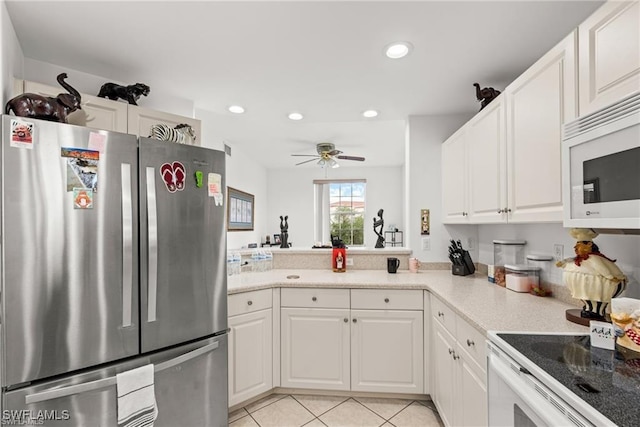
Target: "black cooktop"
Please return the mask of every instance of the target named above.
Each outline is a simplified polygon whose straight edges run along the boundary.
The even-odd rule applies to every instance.
[[[590,346],[590,339],[588,335],[571,336],[567,335],[533,335],[500,333],[498,336],[552,377],[619,426],[640,426],[640,359],[634,359],[632,355],[624,354],[616,350],[607,350]]]

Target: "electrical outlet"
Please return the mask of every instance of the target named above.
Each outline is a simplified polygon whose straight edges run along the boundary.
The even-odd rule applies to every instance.
[[[474,250],[475,248],[474,249],[475,242],[473,238],[472,237],[468,237],[470,238],[467,238],[467,250]]]
[[[347,266],[351,266],[355,265],[353,263],[353,258],[347,258],[346,263]]]
[[[564,246],[561,244],[554,244],[553,252],[555,261],[559,261],[563,259],[564,257],[564,253],[563,255],[564,250]]]
[[[430,239],[429,237],[425,237],[423,238],[422,239],[422,250],[425,251],[430,251],[431,247],[430,243]]]

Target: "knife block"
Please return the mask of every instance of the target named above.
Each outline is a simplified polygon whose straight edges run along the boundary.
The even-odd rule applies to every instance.
[[[452,265],[452,275],[465,276],[473,274],[475,271],[475,266],[468,252],[469,251],[463,251],[463,265]]]

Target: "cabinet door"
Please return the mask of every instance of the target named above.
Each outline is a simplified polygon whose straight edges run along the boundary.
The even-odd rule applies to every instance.
[[[229,337],[229,407],[245,401],[259,394],[272,389],[272,308],[251,313],[230,317],[228,322],[231,330]]]
[[[506,215],[509,222],[561,222],[563,212],[561,178],[561,148],[563,123],[576,118],[576,86],[575,77],[577,40],[575,31],[538,61],[517,79],[506,89],[507,111],[507,128],[508,206],[509,211]]]
[[[442,191],[443,223],[447,224],[468,222],[467,209],[467,168],[466,136],[465,129],[462,128],[443,143],[441,156],[442,160]]]
[[[81,109],[70,114],[67,118],[67,123],[97,129],[127,133],[127,108],[128,104],[120,102],[85,94],[81,94]],[[58,88],[34,82],[24,81],[24,93],[34,93],[46,96],[54,97],[61,93],[66,93],[66,90],[60,87]]]
[[[352,310],[351,361],[351,390],[356,391],[389,392],[423,394],[423,326],[422,311],[362,310]]]
[[[640,90],[640,1],[626,2],[608,1],[579,26],[579,81],[580,117],[617,101]]]
[[[288,387],[339,390],[350,390],[350,324],[349,320],[350,314],[348,309],[281,308],[281,387]]]
[[[151,133],[151,127],[156,124],[165,124],[174,127],[180,124],[187,124],[191,126],[195,132],[196,138],[194,145],[201,145],[201,122],[200,120],[148,109],[137,106],[130,105],[128,109],[128,133],[144,137],[149,137]]]
[[[433,367],[433,372],[434,376],[432,393],[431,397],[436,405],[439,414],[445,426],[454,426],[454,410],[458,409],[459,396],[457,395],[456,374],[455,370],[456,364],[453,357],[456,346],[454,338],[450,335],[438,321],[434,318],[433,325],[432,343]]]
[[[456,413],[456,425],[465,426],[488,426],[488,420],[487,396],[486,381],[486,375],[477,366],[473,360],[467,358],[464,353],[458,352],[460,358],[455,361],[458,366],[456,367],[459,371],[459,398],[456,407],[460,409]]]
[[[507,207],[506,194],[506,166],[505,139],[504,94],[501,94],[467,124],[467,141],[469,165],[469,214],[471,223],[486,223],[503,222],[507,219],[501,213]]]

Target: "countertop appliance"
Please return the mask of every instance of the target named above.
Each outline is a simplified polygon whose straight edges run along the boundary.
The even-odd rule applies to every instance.
[[[224,220],[220,191],[224,186],[225,163],[224,152],[69,125],[3,115],[2,119],[1,186],[2,220],[2,339],[2,422],[18,421],[45,413],[44,425],[85,426],[117,425],[116,374],[153,362],[158,416],[155,426],[227,426],[227,303]]]
[[[606,229],[627,229],[640,231],[640,140],[640,92],[609,106],[565,124],[562,147],[562,159],[564,214],[564,226]]]
[[[589,335],[570,334],[504,333],[489,331],[488,336],[488,379],[489,425],[512,426],[626,426],[637,425],[640,421],[640,408],[637,404],[640,398],[640,369],[638,360],[625,360],[621,354],[615,351],[591,347]]]

